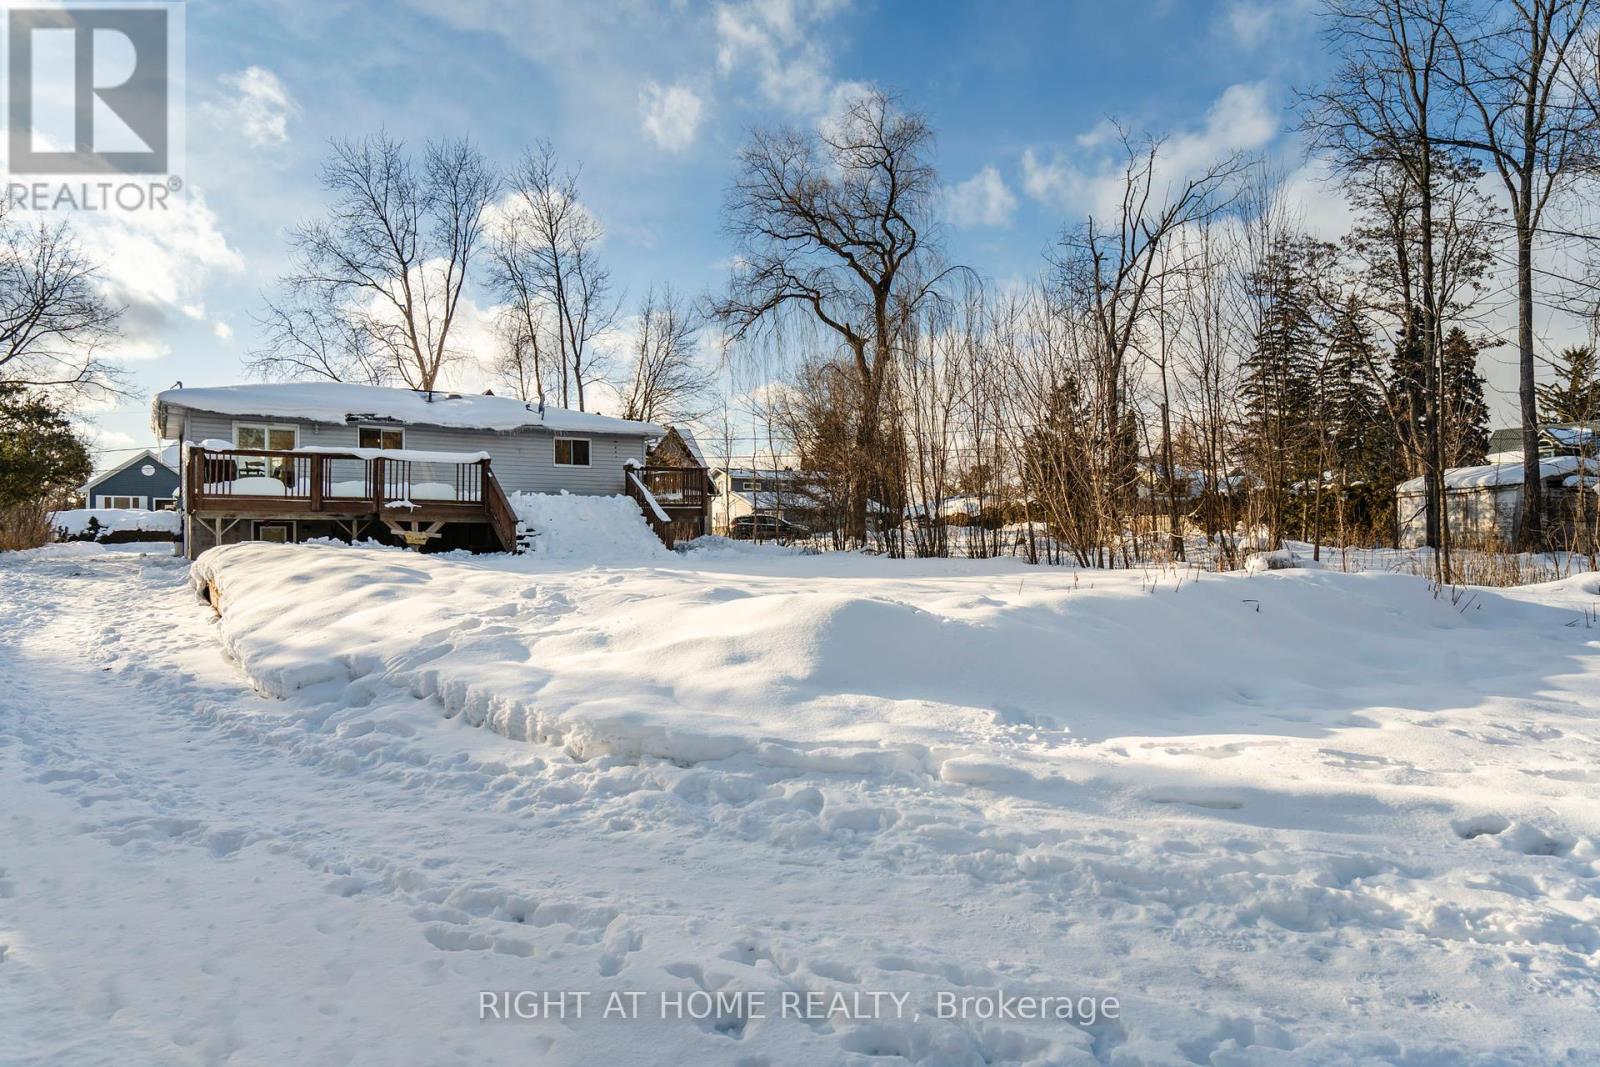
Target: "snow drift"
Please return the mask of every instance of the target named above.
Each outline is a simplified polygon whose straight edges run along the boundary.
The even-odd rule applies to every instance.
[[[1075,744],[1121,737],[1208,734],[1324,736],[1353,725],[1375,726],[1372,705],[1405,700],[1421,709],[1475,699],[1496,687],[1507,636],[1529,626],[1560,630],[1574,615],[1505,594],[1476,591],[1464,609],[1410,576],[1294,571],[1255,576],[1101,574],[985,569],[918,579],[918,565],[860,558],[784,555],[680,557],[624,535],[600,520],[632,502],[591,498],[523,498],[520,512],[534,523],[556,511],[588,515],[612,536],[597,548],[557,521],[535,557],[438,558],[357,547],[237,545],[203,554],[193,572],[222,591],[222,636],[260,689],[281,696],[306,688],[383,682],[439,699],[447,712],[514,738],[558,743],[581,755],[619,754],[699,761],[746,753],[781,763],[937,770],[943,760],[978,753],[1045,780],[1057,773],[1036,754],[988,752],[995,734],[1022,727]],[[649,567],[573,572],[544,564],[629,554]]]
[[[573,563],[607,563],[670,558],[670,554],[644,521],[637,503],[625,496],[581,496],[563,492],[558,494],[514,493],[507,497],[519,521],[534,534],[532,553],[542,559],[561,560]]]

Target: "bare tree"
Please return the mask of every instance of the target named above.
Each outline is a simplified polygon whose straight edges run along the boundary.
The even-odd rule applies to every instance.
[[[511,178],[511,193],[491,240],[494,287],[529,345],[537,364],[532,377],[543,403],[544,353],[553,353],[562,406],[586,407],[586,386],[601,378],[604,369],[592,342],[615,324],[620,301],[612,298],[610,275],[598,256],[604,233],[598,221],[579,201],[577,170],[562,171],[552,145],[543,140],[525,155]]]
[[[795,129],[757,130],[739,154],[739,171],[728,198],[729,229],[739,248],[727,293],[712,306],[735,342],[797,315],[836,343],[855,379],[852,438],[858,465],[876,463],[883,390],[899,353],[904,329],[945,275],[926,236],[938,186],[928,156],[933,132],[919,114],[902,109],[885,93],[870,92],[852,101],[838,118],[817,131]],[[864,542],[870,477],[856,479],[850,503],[849,538]]]
[[[121,385],[119,370],[103,358],[104,346],[117,336],[117,326],[123,311],[103,297],[94,265],[83,255],[66,224],[28,226],[16,225],[0,215],[0,384],[81,395],[116,391]]]
[[[1336,167],[1346,173],[1388,167],[1402,174],[1415,195],[1420,261],[1416,272],[1426,379],[1424,386],[1426,447],[1424,471],[1428,540],[1437,550],[1435,558],[1438,579],[1445,581],[1450,569],[1449,519],[1443,505],[1443,435],[1438,431],[1443,308],[1435,218],[1441,151],[1461,123],[1459,101],[1452,99],[1443,71],[1451,47],[1445,23],[1451,13],[1449,0],[1328,0],[1329,38],[1341,51],[1341,65],[1327,86],[1309,95],[1306,126],[1317,144],[1329,152]],[[1407,315],[1405,329],[1410,332],[1412,316]]]
[[[500,347],[494,368],[497,382],[519,399],[531,403],[536,401],[541,407],[545,402],[546,380],[552,369],[550,354],[542,348],[547,338],[538,328],[539,324],[513,308],[504,310],[495,323],[494,330]]]
[[[696,420],[706,414],[713,375],[699,360],[695,348],[699,323],[691,307],[668,286],[659,295],[651,289],[640,309],[632,353],[632,366],[626,387],[622,417],[630,420],[673,423]]]
[[[1518,316],[1519,392],[1524,464],[1523,512],[1520,527],[1524,546],[1535,547],[1541,542],[1542,517],[1533,314],[1535,298],[1534,245],[1549,200],[1578,173],[1599,159],[1600,119],[1589,91],[1594,72],[1581,66],[1593,24],[1590,0],[1503,0],[1492,7],[1497,17],[1490,22],[1446,19],[1441,9],[1435,16],[1451,44],[1447,72],[1452,88],[1464,97],[1476,126],[1457,130],[1448,141],[1485,156],[1504,186],[1515,233]]]
[[[1091,213],[1083,224],[1067,229],[1050,261],[1053,268],[1053,290],[1062,314],[1079,318],[1090,330],[1093,381],[1077,381],[1077,388],[1093,396],[1095,403],[1093,437],[1104,460],[1100,473],[1102,520],[1111,528],[1120,528],[1121,512],[1135,487],[1136,469],[1113,458],[1125,451],[1131,412],[1131,359],[1154,343],[1149,332],[1158,317],[1157,297],[1167,276],[1187,269],[1187,259],[1168,252],[1185,229],[1218,213],[1227,205],[1229,183],[1245,166],[1237,156],[1217,161],[1195,174],[1171,178],[1164,173],[1159,138],[1136,139],[1122,133],[1123,166],[1116,204],[1104,218]]]
[[[417,162],[403,143],[381,134],[356,140],[335,140],[320,177],[333,202],[327,218],[302,224],[290,231],[295,263],[262,319],[268,343],[253,354],[252,367],[261,375],[403,382],[415,389],[432,390],[446,367],[460,354],[450,344],[472,264],[482,236],[484,212],[496,194],[497,178],[478,150],[465,140],[428,142]]]

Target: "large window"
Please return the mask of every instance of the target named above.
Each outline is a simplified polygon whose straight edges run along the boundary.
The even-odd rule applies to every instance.
[[[146,505],[146,498],[139,496],[113,495],[108,496],[102,495],[97,498],[99,502],[98,506],[102,508],[121,509],[144,509]]]
[[[279,425],[234,423],[234,447],[241,449],[256,449],[286,451],[295,449],[298,444],[298,428],[293,425]],[[237,463],[239,477],[268,476],[283,479],[289,467],[283,457],[239,457]]]
[[[159,511],[170,511],[176,509],[176,502],[174,498],[157,498],[152,501],[152,510]]]
[[[373,426],[361,426],[358,430],[358,447],[365,449],[400,450],[404,448],[404,431],[400,428]]]
[[[298,445],[298,428],[292,425],[243,424],[234,424],[234,446],[242,449],[293,450]]]
[[[555,464],[561,466],[571,466],[588,467],[591,463],[590,441],[586,439],[572,438],[556,438],[555,443]]]

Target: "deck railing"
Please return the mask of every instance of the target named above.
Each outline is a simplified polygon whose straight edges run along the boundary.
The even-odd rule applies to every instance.
[[[255,513],[277,509],[301,512],[376,512],[424,508],[481,513],[490,509],[486,488],[492,481],[488,459],[410,459],[380,456],[368,458],[354,453],[233,448],[216,450],[190,446],[185,473],[186,508],[195,512],[242,506]]]
[[[703,469],[693,468],[644,467],[634,468],[644,485],[661,505],[670,510],[681,509],[703,509],[706,501],[706,475]]]

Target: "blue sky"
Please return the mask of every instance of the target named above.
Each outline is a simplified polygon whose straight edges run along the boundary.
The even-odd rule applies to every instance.
[[[1134,129],[1169,133],[1185,158],[1240,148],[1278,154],[1291,175],[1304,165],[1291,136],[1292,87],[1318,78],[1325,63],[1309,4],[1298,0],[916,3],[877,0],[561,3],[544,0],[191,0],[187,7],[188,203],[171,218],[95,221],[85,236],[130,310],[124,356],[139,388],[137,398],[93,415],[100,449],[150,444],[148,396],[172,384],[223,384],[242,380],[241,358],[258,341],[253,315],[285,260],[284,227],[319,212],[316,170],[328,138],[385,129],[405,139],[467,134],[495,160],[510,163],[525,145],[548,136],[566,161],[583,163],[582,198],[607,228],[606,258],[630,302],[663,281],[694,293],[718,285],[730,250],[718,214],[735,152],[752,124],[815,122],[836,95],[859,83],[890,87],[928,115],[938,134],[936,164],[949,189],[944,233],[952,256],[999,280],[1032,275],[1056,232],[1093,202],[1105,155],[1104,124],[1112,115]],[[1320,198],[1308,179],[1308,205],[1314,215]]]

